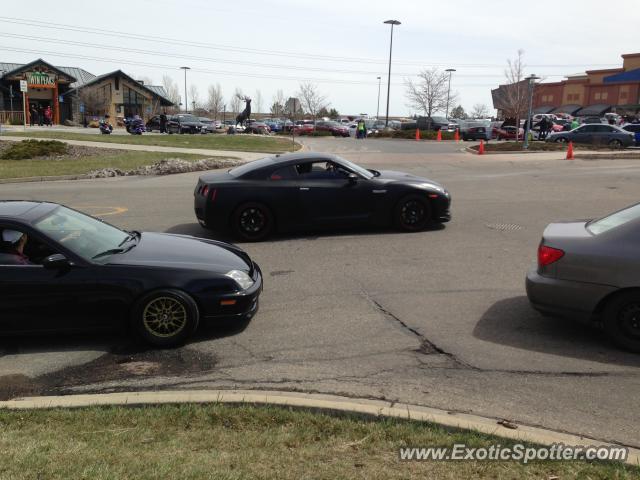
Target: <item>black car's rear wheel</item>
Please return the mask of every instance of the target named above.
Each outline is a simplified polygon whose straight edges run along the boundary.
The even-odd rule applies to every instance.
[[[430,206],[427,200],[418,195],[408,195],[399,201],[395,209],[394,216],[395,223],[398,228],[407,231],[417,231],[423,229],[429,223],[431,214]]]
[[[623,145],[621,141],[617,139],[611,139],[613,140],[609,141],[608,145],[610,148],[619,149],[623,147]]]
[[[620,294],[612,298],[607,304],[603,312],[603,325],[606,332],[613,342],[625,349],[635,352],[640,352],[640,292],[635,291]]]
[[[564,137],[560,137],[555,140],[555,143],[566,143],[567,141],[568,140]]]
[[[249,202],[239,206],[234,213],[232,219],[232,228],[236,237],[246,241],[259,241],[269,236],[273,230],[274,224],[273,216],[269,208],[260,203],[254,202]]]
[[[133,310],[132,323],[135,330],[146,342],[159,347],[169,347],[182,344],[196,329],[199,322],[199,312],[195,301],[187,294],[178,290],[169,289],[155,291],[146,295],[137,302]]]

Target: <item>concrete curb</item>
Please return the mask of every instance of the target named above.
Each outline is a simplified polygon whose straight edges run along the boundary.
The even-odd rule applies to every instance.
[[[639,154],[636,152],[620,152],[616,153],[610,152],[604,152],[600,153],[574,153],[574,159],[585,159],[589,160],[600,159],[619,159],[640,160],[640,156],[634,159],[634,156]],[[557,153],[562,157],[561,160],[564,160],[566,156],[566,151],[562,150],[552,151],[534,151],[530,150],[512,151],[495,151],[485,150],[485,155],[510,155],[533,154],[548,154]],[[470,147],[466,147],[461,150],[474,155],[478,155],[478,151]]]
[[[301,407],[423,421],[449,427],[475,431],[508,439],[545,445],[557,444],[589,446],[608,446],[613,444],[591,438],[518,424],[516,429],[511,429],[497,423],[496,419],[426,407],[378,400],[360,399],[332,395],[273,391],[241,390],[185,390],[176,391],[130,392],[17,398],[13,400],[0,402],[0,408],[13,410],[28,409],[67,408],[114,405],[145,405],[199,403],[243,403]],[[626,464],[638,466],[640,462],[640,449],[630,448]]]
[[[88,175],[81,174],[83,175],[72,175],[50,176],[42,176],[30,177],[14,178],[0,179],[0,184],[24,183],[37,182],[53,181],[72,180],[76,180],[91,179]]]

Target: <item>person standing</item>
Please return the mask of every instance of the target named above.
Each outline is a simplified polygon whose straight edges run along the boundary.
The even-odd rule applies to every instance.
[[[39,126],[43,126],[44,118],[44,111],[41,105],[38,108],[38,122]]]
[[[30,108],[30,126],[33,127],[37,122],[38,124],[38,111],[35,105],[36,104],[32,104]]]
[[[45,124],[48,126],[52,126],[52,111],[50,106],[47,106],[47,107],[44,112],[45,120]]]
[[[573,118],[571,122],[571,130],[573,130],[579,127],[579,123],[577,118]]]
[[[363,119],[359,119],[357,123],[357,138],[359,139],[363,139],[365,134],[365,123]]]
[[[160,115],[160,119],[159,117],[160,123],[160,133],[167,133],[167,129],[166,131],[167,125],[167,116],[165,111],[163,111]]]

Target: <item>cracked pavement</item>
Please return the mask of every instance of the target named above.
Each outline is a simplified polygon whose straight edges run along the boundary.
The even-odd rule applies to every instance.
[[[640,391],[640,356],[613,348],[598,330],[540,315],[529,307],[524,290],[524,274],[535,258],[536,247],[547,222],[597,216],[637,201],[640,162],[632,160],[578,160],[570,162],[539,155],[477,157],[459,152],[461,145],[329,138],[305,140],[313,151],[334,151],[366,166],[407,171],[443,182],[453,194],[453,220],[443,228],[411,234],[382,230],[277,237],[265,243],[242,245],[260,265],[266,279],[257,317],[236,331],[204,330],[194,341],[172,353],[172,362],[179,362],[180,352],[192,360],[180,374],[164,369],[123,374],[107,380],[97,373],[115,347],[128,341],[121,338],[30,338],[4,339],[0,344],[0,388],[4,378],[19,376],[37,392],[93,392],[169,388],[236,388],[279,389],[383,399],[475,413],[640,447],[639,413],[634,400]],[[196,224],[192,209],[192,192],[197,173],[154,178],[129,178],[0,186],[1,198],[42,198],[77,206],[124,207],[128,210],[105,219],[122,227],[210,236]],[[198,358],[212,360],[206,367],[198,368]],[[130,357],[132,362],[145,360],[135,352]],[[496,229],[494,225],[517,225],[511,229]]]

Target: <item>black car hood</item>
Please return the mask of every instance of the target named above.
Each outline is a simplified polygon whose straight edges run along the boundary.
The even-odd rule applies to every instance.
[[[384,170],[379,171],[380,176],[374,177],[376,180],[388,183],[393,182],[416,184],[420,184],[440,190],[444,190],[444,187],[438,183],[432,180],[403,172]]]
[[[182,235],[155,233],[146,232],[141,234],[137,245],[124,253],[112,255],[107,263],[111,265],[131,265],[198,270],[205,270],[217,273],[224,274],[234,269],[252,273],[253,267],[251,261],[246,253],[237,247],[221,242]]]

